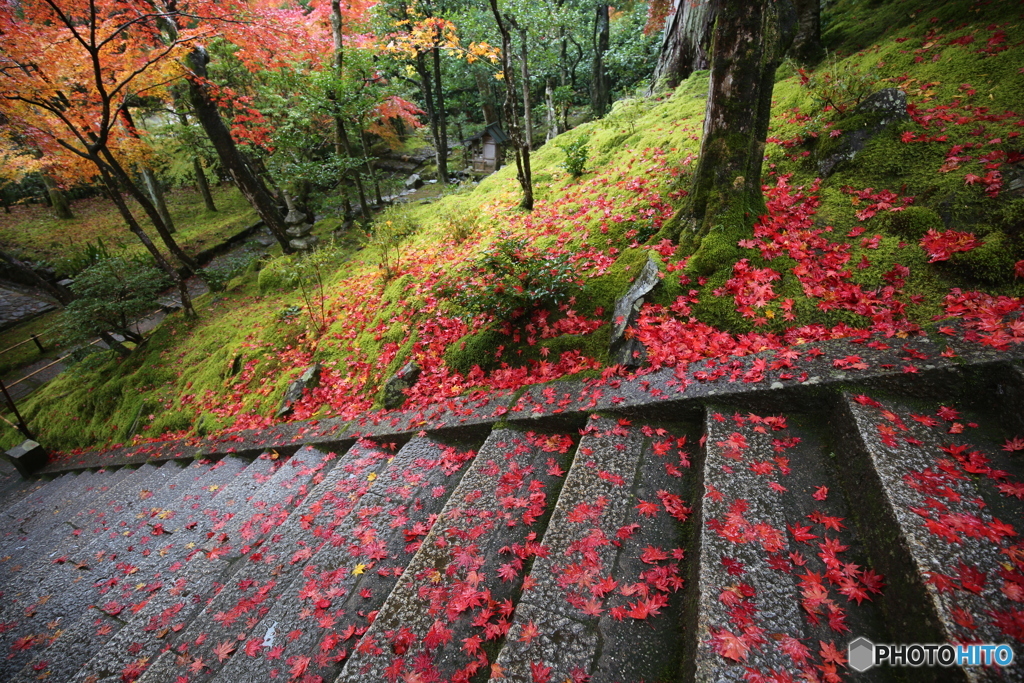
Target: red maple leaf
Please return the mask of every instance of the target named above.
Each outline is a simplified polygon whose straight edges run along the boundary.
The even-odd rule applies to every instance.
[[[225,641],[220,643],[214,647],[212,653],[217,656],[219,662],[225,662],[236,649],[236,641]]]

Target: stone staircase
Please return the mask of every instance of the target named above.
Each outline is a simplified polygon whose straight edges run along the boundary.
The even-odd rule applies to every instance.
[[[211,441],[159,444],[50,464],[36,481],[0,469],[0,681],[163,682],[592,681],[1024,681],[1024,667],[873,668],[857,673],[846,660],[848,643],[859,636],[876,643],[1007,643],[1019,650],[1024,637],[1024,439],[1021,357],[961,343],[947,351],[925,339],[829,343],[811,352],[754,355],[728,364],[704,363],[682,379],[670,372],[537,387],[521,396],[471,395],[424,412],[386,413],[352,424],[328,421],[291,423]]]

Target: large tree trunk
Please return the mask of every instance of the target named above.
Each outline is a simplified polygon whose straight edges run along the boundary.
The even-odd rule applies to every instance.
[[[184,314],[191,318],[196,316],[187,287],[186,281],[175,268],[173,268],[142,228],[134,217],[121,195],[116,181],[104,170],[102,176],[109,196],[122,216],[131,232],[137,236],[152,256],[158,267],[162,269],[177,286],[181,300]],[[100,169],[104,169],[103,161],[95,157],[94,161]]]
[[[651,93],[663,88],[674,89],[694,71],[708,68],[711,33],[714,24],[716,0],[673,0],[673,11],[666,23],[658,59],[652,81]]]
[[[523,140],[516,110],[516,94],[515,73],[511,61],[511,37],[506,22],[497,6],[497,0],[489,0],[493,15],[502,38],[501,58],[503,78],[506,89],[506,95],[503,106],[507,125],[507,132],[513,147],[517,169],[517,178],[523,191],[523,197],[520,203],[521,208],[532,211],[534,202],[532,186],[532,175],[530,163],[530,150]]]
[[[42,177],[51,205],[59,219],[64,220],[71,220],[75,218],[66,197],[55,181],[43,172]]]
[[[433,79],[436,92],[434,100],[438,131],[436,160],[437,162],[439,181],[447,186],[449,180],[447,164],[448,152],[447,121],[442,84],[442,79],[440,57],[440,49],[435,47],[432,51]],[[437,36],[438,41],[441,36]]]
[[[794,0],[797,16],[797,29],[790,52],[798,61],[805,63],[813,63],[819,60],[823,55],[823,48],[821,42],[820,22],[821,0]]]
[[[552,80],[548,79],[545,86],[546,121],[547,127],[546,142],[559,135],[559,129],[557,112],[555,107]]]
[[[283,218],[276,204],[264,186],[246,165],[235,143],[221,118],[217,106],[210,97],[206,83],[206,64],[210,60],[204,48],[196,47],[189,57],[190,66],[196,78],[189,78],[190,97],[198,119],[218,154],[221,164],[228,170],[236,184],[278,241],[285,253],[292,253]]]
[[[680,212],[664,226],[666,233],[682,242],[702,243],[709,233],[720,233],[715,246],[734,245],[736,240],[750,234],[753,223],[764,210],[760,181],[775,71],[794,32],[795,16],[788,2],[735,0],[720,4],[713,33],[711,74],[700,156],[688,195]],[[709,258],[706,267],[713,268],[724,264]],[[694,267],[700,269],[701,258],[695,254]]]
[[[603,57],[609,46],[609,7],[607,3],[599,3],[596,8],[593,38],[594,55],[592,63],[591,108],[596,118],[603,117],[610,103],[610,93],[607,75],[605,71]]]
[[[217,211],[208,182],[206,178],[202,163],[197,156],[193,160],[193,167],[197,186],[203,197],[206,209],[212,213]]]
[[[175,228],[167,206],[162,187],[150,168],[142,167],[141,173],[150,197],[162,219],[169,233],[175,233]]]

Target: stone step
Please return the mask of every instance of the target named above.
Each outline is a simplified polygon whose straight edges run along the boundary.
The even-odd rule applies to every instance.
[[[694,526],[692,509],[698,477],[689,468],[699,432],[632,426],[629,421],[594,417],[584,432],[543,539],[548,554],[535,560],[529,575],[530,588],[524,590],[496,664],[504,680],[532,682],[536,673],[549,675],[551,681],[580,680],[587,674],[591,682],[660,680],[666,672],[679,671],[682,652],[680,631],[685,587],[682,565],[691,552],[689,540]]]
[[[1024,464],[1016,453],[1024,449],[1020,433],[988,414],[975,414],[958,406],[918,400],[846,394],[837,422],[845,427],[843,443],[848,476],[874,563],[887,577],[886,617],[899,643],[1018,643],[1024,640],[1024,548],[1018,540],[1024,514]],[[955,667],[943,670],[946,680],[994,681],[1011,679],[997,667]],[[1019,676],[1022,668],[1015,661],[1012,673]]]
[[[94,487],[94,482],[103,478],[102,474],[90,471],[86,471],[76,475],[67,474],[61,478],[68,478],[68,484],[57,495],[50,497],[43,508],[30,517],[23,517],[19,520],[18,529],[23,535],[35,536],[67,519],[81,508],[81,504],[88,500]]]
[[[709,407],[706,419],[705,457],[702,467],[705,493],[701,501],[694,614],[687,615],[683,678],[697,681],[754,680],[789,676],[797,680],[845,675],[846,646],[853,633],[882,643],[891,637],[882,621],[879,604],[884,577],[871,565],[865,544],[857,538],[838,472],[845,464],[836,460],[821,416],[796,414],[760,416]],[[858,680],[887,680],[888,670],[874,669]]]
[[[28,566],[37,561],[42,556],[57,552],[60,546],[72,536],[75,530],[69,521],[83,510],[92,508],[97,502],[104,499],[108,491],[135,471],[127,468],[120,468],[114,471],[102,471],[95,473],[85,493],[77,498],[75,505],[62,520],[45,531],[36,533],[30,536],[20,535],[8,539],[0,553],[0,561],[11,561],[17,556],[17,565]],[[0,586],[6,586],[11,578],[16,578],[17,574],[0,573]]]
[[[245,508],[225,522],[223,532],[214,532],[213,538],[186,562],[177,567],[173,575],[176,591],[160,591],[103,647],[72,677],[73,681],[120,681],[126,670],[141,673],[165,646],[162,639],[153,638],[154,633],[171,626],[171,621],[184,624],[191,622],[203,604],[213,600],[223,590],[234,582],[234,576],[244,565],[243,557],[259,552],[265,538],[276,533],[293,509],[302,503],[309,491],[308,486],[317,475],[328,472],[336,459],[335,455],[304,448],[278,466],[248,500]]]
[[[394,454],[369,443],[359,443],[347,451],[309,494],[304,501],[260,548],[259,552],[250,554],[225,588],[196,615],[186,629],[168,639],[167,648],[175,647],[160,655],[140,680],[172,680],[180,675],[188,675],[198,681],[207,677],[226,660],[212,653],[224,640],[237,639],[237,633],[250,631],[269,608],[291,574],[301,570],[313,548],[332,539],[336,529],[373,483],[376,474]],[[176,664],[177,655],[187,652],[189,660],[201,659],[209,665],[195,672]]]
[[[236,654],[214,678],[218,681],[264,681],[284,666],[303,668],[303,676],[331,680],[337,675],[348,652],[369,625],[373,615],[385,601],[475,455],[477,443],[442,442],[428,437],[416,437],[406,444],[380,474],[337,529],[275,601],[246,644],[250,651]],[[271,639],[275,642],[265,649],[260,646]]]
[[[231,512],[217,513],[213,506],[227,510],[239,510],[279,464],[269,459],[258,459],[253,462],[243,458],[229,457],[221,460],[189,485],[180,489],[179,500],[164,510],[155,510],[146,523],[154,531],[161,527],[159,549],[154,553],[140,544],[129,551],[127,561],[140,569],[133,575],[160,580],[164,576],[161,588],[151,594],[146,603],[136,612],[121,610],[114,614],[104,611],[105,602],[98,603],[83,617],[62,629],[62,634],[31,660],[14,680],[31,681],[38,676],[37,667],[46,669],[55,680],[69,680],[108,642],[125,627],[144,619],[142,628],[150,627],[152,617],[154,627],[145,631],[147,639],[163,638],[185,626],[189,613],[197,608],[181,596],[191,597],[185,581],[175,575],[189,558],[202,554],[198,547],[207,540],[207,534]]]
[[[112,526],[103,526],[104,531],[87,537],[90,542],[73,551],[65,543],[58,551],[65,553],[54,557],[42,557],[29,570],[22,572],[14,589],[6,596],[0,622],[16,621],[16,626],[0,634],[0,652],[7,652],[6,658],[0,662],[0,676],[16,672],[35,654],[33,650],[44,645],[59,627],[59,619],[76,619],[90,607],[98,590],[110,601],[123,601],[132,597],[134,581],[128,584],[126,568],[115,584],[94,585],[96,577],[92,567],[103,553],[110,552],[109,546],[117,547],[124,539],[124,534],[137,524],[135,516],[184,471],[178,463],[168,463],[156,469],[131,491],[135,495],[122,497],[113,509],[119,516]],[[82,558],[75,562],[70,561],[75,557]],[[69,591],[69,585],[78,587]]]
[[[576,445],[574,438],[561,434],[545,434],[500,427],[492,431],[433,526],[364,634],[356,642],[346,643],[349,657],[337,681],[378,681],[418,675],[425,679],[467,680],[475,675],[483,675],[505,640],[522,586],[535,557],[544,555],[543,534]]]
[[[73,488],[80,475],[76,473],[68,473],[56,477],[37,490],[14,505],[10,506],[4,510],[0,517],[4,525],[10,525],[17,530],[21,525],[47,510],[47,506],[54,500],[58,500],[67,489]]]

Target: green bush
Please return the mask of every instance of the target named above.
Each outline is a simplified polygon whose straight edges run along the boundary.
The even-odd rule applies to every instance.
[[[802,68],[798,70],[802,78],[801,82],[807,89],[817,108],[826,112],[832,112],[840,116],[853,109],[871,94],[877,90],[880,77],[875,69],[862,70],[850,60],[840,60],[832,54],[829,59],[813,73],[809,74]]]
[[[473,314],[490,313],[498,320],[513,321],[541,307],[552,307],[562,303],[582,289],[568,254],[552,254],[536,250],[524,238],[514,238],[503,234],[496,245],[485,251],[472,266],[453,282],[446,283],[439,288],[438,295],[449,299],[463,310]]]
[[[583,175],[589,156],[589,143],[585,136],[578,135],[570,141],[557,144],[558,148],[564,151],[566,155],[566,159],[561,165],[572,177],[577,178]]]
[[[171,283],[164,273],[141,258],[129,260],[121,257],[103,257],[81,272],[70,287],[77,297],[63,311],[59,324],[61,334],[66,343],[84,342],[104,333],[113,332],[137,344],[143,341],[144,337],[132,328],[134,321],[151,310],[159,293]]]

